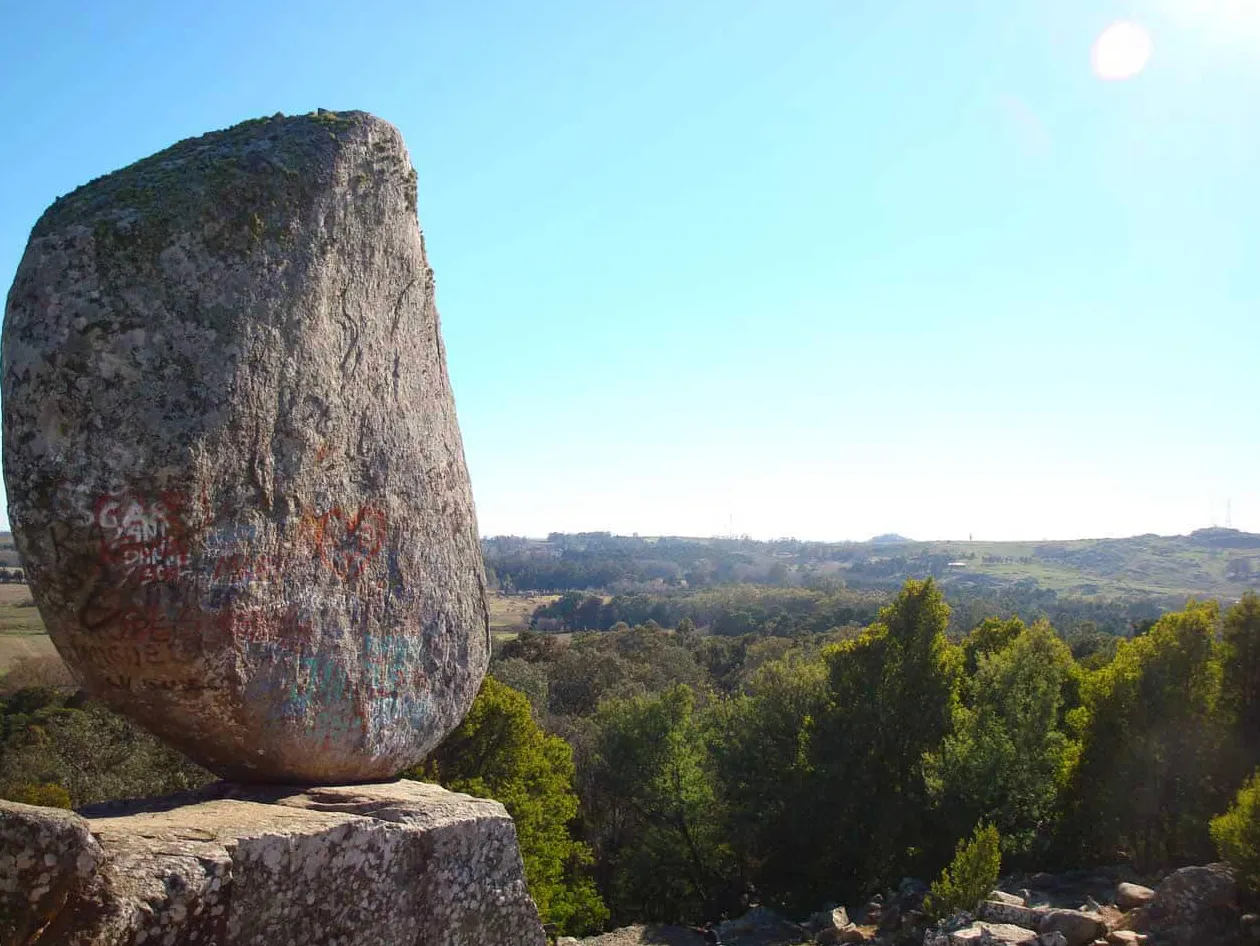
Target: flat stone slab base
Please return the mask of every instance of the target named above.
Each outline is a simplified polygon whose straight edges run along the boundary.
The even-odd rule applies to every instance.
[[[514,825],[501,804],[447,791],[437,786],[404,780],[381,784],[305,788],[219,783],[197,793],[88,808],[79,813],[0,801],[0,946],[448,946],[545,946],[545,936],[526,888]]]

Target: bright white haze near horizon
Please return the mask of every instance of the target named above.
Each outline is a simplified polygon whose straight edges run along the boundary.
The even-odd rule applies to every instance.
[[[1037,539],[1182,533],[1213,524],[1260,529],[1260,0],[980,0],[964,9],[930,0],[665,3],[500,2],[485,10],[388,0],[353,18],[330,0],[257,6],[230,0],[214,10],[68,1],[13,8],[0,42],[0,86],[26,107],[10,114],[0,155],[0,280],[7,289],[34,220],[58,194],[188,136],[272,112],[363,107],[400,126],[419,172],[419,199],[482,533],[540,535],[554,531],[856,539],[893,531],[918,539]]]

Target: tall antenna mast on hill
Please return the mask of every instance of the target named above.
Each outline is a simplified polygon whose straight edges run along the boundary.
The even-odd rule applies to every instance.
[[[1227,502],[1225,525],[1226,528],[1232,528],[1232,499],[1228,499]]]

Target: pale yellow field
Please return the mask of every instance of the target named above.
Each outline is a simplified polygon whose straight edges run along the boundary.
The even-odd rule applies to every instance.
[[[489,595],[490,629],[497,636],[511,635],[527,629],[534,610],[558,599],[559,595],[518,595],[508,596],[493,592]]]
[[[0,633],[0,673],[5,672],[14,661],[23,658],[56,656],[57,653],[49,637],[44,634],[22,634]]]
[[[15,583],[5,583],[0,585],[0,605],[14,604],[31,600],[31,594],[28,588],[25,584]]]
[[[28,588],[21,584],[0,584],[0,673],[5,672],[14,661],[21,658],[56,656],[56,651],[46,634],[37,609],[33,606]]]

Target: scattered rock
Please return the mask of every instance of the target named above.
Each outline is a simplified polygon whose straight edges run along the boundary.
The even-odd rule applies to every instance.
[[[811,915],[805,925],[808,930],[819,933],[829,930],[843,930],[853,925],[849,918],[846,909],[842,906],[824,910]]]
[[[1038,939],[1041,946],[1067,946],[1067,940],[1062,932],[1055,930],[1046,933],[1040,934]]]
[[[999,889],[994,889],[988,896],[989,901],[1004,903],[1009,905],[1018,906],[1026,906],[1026,901],[1024,897],[1014,894],[1008,893]]]
[[[1028,907],[995,900],[981,901],[977,909],[977,914],[980,919],[991,922],[1010,924],[1036,930],[1045,911]]]
[[[1154,889],[1133,883],[1122,882],[1116,886],[1115,902],[1119,908],[1126,911],[1146,905],[1154,896]]]
[[[31,943],[127,945],[189,943],[242,946],[257,943],[357,946],[543,946],[546,940],[534,904],[527,892],[513,824],[500,803],[452,793],[434,785],[401,781],[387,784],[288,790],[218,784],[198,793],[146,802],[108,805],[73,813],[0,801],[0,946]]]
[[[416,177],[397,129],[364,112],[256,120],[187,141],[81,187],[53,204],[36,223],[9,296],[3,331],[4,470],[13,532],[44,624],[61,655],[89,691],[220,775],[254,781],[339,783],[385,779],[423,758],[464,717],[487,667],[490,641],[478,531],[434,302],[434,282],[416,219]]]
[[[1095,915],[1104,925],[1105,929],[1109,932],[1125,926],[1125,922],[1126,914],[1115,907],[1108,905],[1104,905],[1099,908]]]
[[[983,922],[976,922],[970,926],[951,934],[949,940],[950,946],[990,946],[990,944],[1003,944],[1003,946],[1040,946],[1037,934],[1031,930],[1007,924],[994,924]]]
[[[1110,932],[1106,938],[1106,942],[1111,946],[1139,946],[1146,942],[1146,937],[1134,931],[1121,929]]]
[[[881,912],[877,928],[880,933],[892,932],[900,928],[902,916],[901,911],[897,904],[890,904]]]
[[[825,929],[816,936],[815,941],[822,946],[847,946],[847,944],[853,944],[865,942],[868,938],[865,932],[855,924],[842,929]]]
[[[789,921],[766,907],[755,907],[739,918],[717,924],[714,929],[722,946],[787,946],[804,942],[810,938],[807,930],[800,925]]]
[[[804,926],[807,931],[814,933],[815,942],[823,946],[837,946],[837,944],[850,944],[864,941],[865,935],[849,918],[846,909],[842,907],[821,911],[812,915]]]
[[[1098,917],[1077,910],[1059,909],[1049,909],[1041,913],[1038,925],[1038,931],[1043,934],[1053,932],[1062,932],[1068,946],[1084,946],[1105,935],[1107,931],[1105,925]]]
[[[662,925],[635,925],[578,941],[583,946],[706,946],[706,940],[700,933],[686,927]]]

